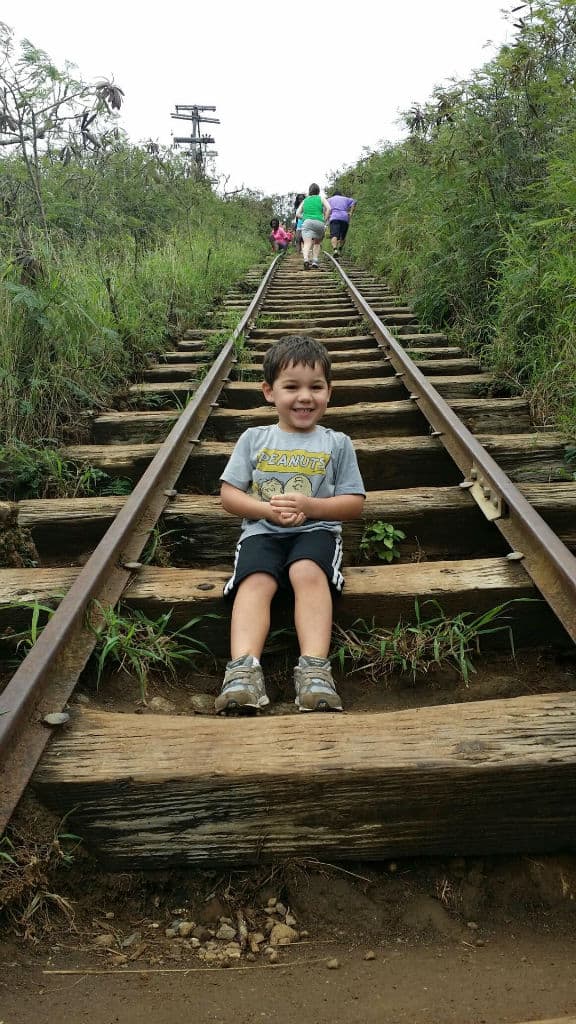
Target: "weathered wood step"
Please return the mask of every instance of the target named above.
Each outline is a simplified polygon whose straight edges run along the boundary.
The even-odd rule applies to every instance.
[[[402,555],[411,553],[416,538],[424,558],[472,557],[503,553],[506,546],[495,527],[486,520],[467,491],[457,487],[420,487],[385,491],[368,491],[362,520],[342,524],[346,562],[359,561],[359,544],[366,523],[379,520],[392,523],[407,534],[407,541],[401,544]],[[126,498],[121,496],[105,497],[38,499],[14,503],[0,502],[0,523],[30,530],[39,552],[56,547],[64,551],[83,551],[100,537],[124,505]],[[171,534],[170,545],[177,540],[179,556],[185,547],[194,561],[221,562],[229,558],[237,541],[238,521],[225,512],[218,497],[180,494],[165,507],[162,529],[179,532]],[[520,491],[571,550],[576,549],[576,482],[519,485]]]
[[[343,314],[326,314],[322,313],[312,317],[298,317],[266,316],[266,323],[261,327],[257,326],[251,330],[251,336],[256,337],[264,335],[269,332],[275,335],[282,334],[300,333],[314,331],[318,328],[343,328],[361,326],[364,322],[357,312],[353,311]]]
[[[429,425],[415,403],[409,400],[376,403],[356,402],[352,405],[327,408],[322,423],[331,429],[345,431],[355,438],[370,437],[378,433],[384,436],[403,436],[427,433]],[[531,430],[528,403],[523,399],[457,399],[449,403],[459,417],[473,433],[517,433]],[[96,442],[122,445],[128,441],[140,442],[157,440],[166,436],[181,411],[165,411],[117,412],[104,414],[93,421],[93,435]],[[265,425],[276,421],[278,415],[272,406],[247,410],[230,410],[222,408],[212,411],[206,426],[206,435],[222,440],[235,439],[249,426]]]
[[[337,337],[333,337],[323,338],[322,340],[332,357],[334,353],[338,351],[370,346],[377,349],[377,343],[375,337],[371,334],[364,333],[357,334],[349,334]],[[250,350],[258,351],[265,351],[278,339],[273,337],[255,338],[251,336],[247,343]]]
[[[410,332],[404,332],[398,340],[403,346],[418,347],[424,347],[435,346],[441,343],[445,345],[449,344],[446,334],[433,332],[428,333]],[[396,334],[393,328],[391,333]]]
[[[380,318],[385,325],[394,326],[397,332],[401,331],[403,327],[406,327],[416,323],[418,319],[412,314],[400,314],[383,314]],[[288,333],[287,328],[269,327],[260,328],[256,327],[250,331],[250,338],[272,338],[276,339]],[[306,326],[305,322],[301,322],[302,329],[313,329],[315,334],[320,338],[334,336],[333,332],[341,326],[336,324],[332,327],[325,327],[320,324]],[[362,318],[358,317],[359,330],[363,322]],[[343,322],[342,327],[347,326]]]
[[[368,352],[368,358],[364,358],[364,354],[360,351],[351,354],[360,361],[337,360],[332,363],[332,380],[339,380],[365,377],[368,373],[372,376],[383,377],[389,377],[394,376],[394,370],[391,363],[385,361],[383,357],[373,358],[374,354],[372,351]],[[236,369],[238,374],[249,373],[253,379],[262,379],[262,358],[258,359],[257,355],[253,354],[251,362],[239,364]]]
[[[463,477],[439,441],[428,436],[387,438],[376,437],[353,440],[365,486],[370,489],[449,485],[458,483]],[[567,441],[564,434],[535,434],[479,435],[478,439],[515,482],[538,482],[561,481],[566,479],[565,449]],[[62,451],[63,456],[74,463],[91,465],[115,477],[138,479],[159,449],[159,444],[70,446]],[[219,478],[232,451],[232,442],[204,441],[194,444],[191,455],[181,476],[179,486],[213,492],[219,488]]]
[[[356,402],[397,401],[407,397],[407,390],[401,380],[395,377],[383,378],[372,377],[366,378],[337,380],[333,382],[330,404],[332,408]],[[469,376],[437,376],[433,384],[440,394],[448,400],[478,396],[485,389],[492,385],[495,379],[493,374],[478,374]],[[145,401],[152,397],[167,404],[179,398],[184,399],[193,394],[198,385],[198,378],[190,381],[143,383],[131,385],[127,391],[131,399],[141,399]],[[247,382],[232,382],[224,387],[220,399],[220,405],[232,409],[247,409],[267,405],[259,383]]]
[[[323,424],[335,430],[343,430],[357,437],[371,436],[377,432],[389,436],[402,436],[427,433],[426,421],[413,402],[407,401],[380,403],[356,403],[350,406],[328,408],[323,418]],[[136,443],[164,438],[180,415],[180,411],[152,411],[116,412],[101,415],[93,421],[94,440],[99,443],[124,444],[128,441]],[[221,440],[236,440],[246,427],[271,424],[277,421],[277,413],[273,407],[268,405],[247,410],[216,409],[211,414],[205,427],[205,436]],[[485,415],[496,428],[493,432],[498,432],[497,423],[505,424],[500,414],[494,419],[494,410],[487,410]],[[481,417],[481,410],[475,407],[473,411],[477,417]]]
[[[370,363],[381,362],[385,361],[385,355],[381,348],[378,347],[372,338],[372,345],[368,347],[341,348],[330,352],[330,358],[333,366],[340,364],[344,365],[350,362],[355,362],[359,360]],[[257,349],[250,346],[247,351],[248,357],[251,361],[258,361],[261,366],[267,347],[262,347]],[[368,368],[371,372],[372,365]],[[353,343],[349,339],[348,344]],[[369,345],[366,341],[365,345]]]
[[[559,693],[371,714],[275,716],[250,719],[123,714],[78,710],[65,734],[54,738],[34,776],[35,791],[59,816],[70,815],[70,825],[110,867],[128,870],[177,866],[261,863],[281,856],[318,857],[331,860],[414,856],[562,852],[576,844],[576,697]]]
[[[372,620],[382,626],[394,627],[400,618],[412,621],[414,617],[414,601],[436,600],[447,615],[482,612],[509,601],[513,602],[507,610],[507,623],[513,623],[515,641],[527,644],[545,636],[551,641],[560,637],[560,628],[547,606],[541,601],[527,574],[518,563],[498,557],[490,558],[347,567],[345,593],[335,608],[335,620],[346,627],[360,618]],[[224,584],[230,575],[233,559],[231,551],[229,570],[144,567],[136,573],[123,594],[123,603],[155,617],[170,610],[172,623],[181,624],[196,616],[218,615],[219,619],[205,618],[199,631],[214,654],[225,654],[228,646],[226,622],[231,611],[222,598]],[[33,601],[56,607],[81,570],[75,567],[26,569],[4,569],[0,574],[0,627],[19,627],[31,618]],[[286,619],[279,602],[278,621]],[[497,634],[495,640],[501,646],[502,636]]]
[[[208,363],[197,363],[184,362],[180,363],[162,363],[153,365],[143,372],[143,377],[146,382],[158,382],[156,383],[179,381],[186,381],[199,379],[204,375],[206,370],[211,365]]]

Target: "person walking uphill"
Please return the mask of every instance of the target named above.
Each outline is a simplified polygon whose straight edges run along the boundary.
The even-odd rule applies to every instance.
[[[321,243],[325,233],[325,223],[330,216],[331,210],[330,206],[320,195],[320,187],[315,183],[311,183],[308,195],[299,206],[296,212],[296,218],[303,218],[302,229],[304,270],[308,270],[310,266],[314,269],[318,269]]]
[[[224,589],[225,596],[234,598],[231,627],[231,656],[214,710],[220,713],[256,713],[268,703],[260,659],[270,627],[270,604],[279,588],[292,589],[295,601],[294,620],[301,655],[294,670],[295,702],[300,711],[342,711],[342,702],[335,688],[328,657],[332,627],[332,600],[343,588],[341,522],[361,517],[366,494],[350,437],[319,425],[331,395],[331,365],[326,347],[308,336],[290,335],[275,343],[264,355],[262,388],[266,401],[275,406],[279,421],[274,425],[248,428],[241,436],[221,477],[221,502],[229,513],[244,517],[233,572]]]
[[[346,238],[351,217],[356,207],[356,202],[353,198],[344,196],[337,193],[330,197],[330,203],[331,211],[329,223],[330,236],[334,258],[338,259]]]

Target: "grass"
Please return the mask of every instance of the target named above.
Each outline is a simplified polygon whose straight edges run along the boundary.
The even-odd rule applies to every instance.
[[[42,444],[31,445],[15,440],[0,447],[0,499],[15,501],[36,498],[61,498],[129,494],[132,489],[132,482],[126,478],[111,477],[104,471],[87,463],[79,463],[66,459],[63,453],[54,446],[54,439],[44,439]]]
[[[94,610],[97,623],[92,626],[97,638],[95,653],[98,686],[101,681],[104,670],[111,665],[118,670],[135,676],[138,681],[141,700],[146,701],[149,679],[152,670],[175,677],[179,664],[193,665],[200,656],[210,657],[210,650],[191,632],[208,616],[196,616],[177,629],[171,628],[171,612],[164,613],[155,619],[149,618],[144,612],[119,605],[115,608],[97,605]]]
[[[141,700],[146,701],[149,679],[152,672],[174,677],[180,665],[194,666],[198,658],[212,658],[208,646],[194,635],[194,631],[205,619],[219,617],[214,615],[194,617],[177,629],[171,626],[171,612],[164,613],[154,619],[137,609],[131,609],[124,606],[108,607],[95,603],[88,619],[88,625],[97,638],[92,658],[96,668],[96,684],[100,684],[104,671],[111,666],[137,678]],[[37,601],[14,603],[11,607],[15,610],[31,612],[29,624],[19,632],[8,626],[0,634],[0,640],[14,660],[19,661],[26,656],[38,639],[46,623],[54,615],[55,608]],[[164,534],[154,531],[149,542],[147,560],[161,557]]]
[[[410,622],[399,621],[393,628],[385,628],[359,618],[349,630],[335,624],[334,631],[336,645],[331,655],[342,671],[361,672],[374,682],[379,683],[394,672],[409,674],[414,682],[420,676],[426,675],[431,669],[448,667],[456,671],[465,684],[469,686],[470,676],[476,671],[472,658],[480,653],[481,638],[507,631],[511,648],[514,654],[511,626],[498,622],[509,603],[496,606],[479,615],[469,612],[464,612],[449,617],[435,600],[426,601],[423,606],[416,600],[414,606],[414,620]],[[421,614],[426,605],[431,606],[435,613],[426,618]]]
[[[21,815],[18,827],[12,823],[0,841],[0,910],[14,929],[25,939],[37,940],[39,936],[52,930],[54,916],[65,919],[67,928],[74,930],[74,908],[70,900],[55,891],[56,875],[63,869],[69,869],[75,861],[75,856],[81,842],[80,837],[68,831],[65,817],[57,824],[36,821],[35,809],[30,806],[28,815]]]

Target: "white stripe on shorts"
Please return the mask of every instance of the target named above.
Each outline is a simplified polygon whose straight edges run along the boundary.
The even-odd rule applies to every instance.
[[[338,592],[342,591],[344,584],[344,577],[340,571],[340,567],[342,563],[343,555],[343,547],[341,537],[336,536],[335,550],[332,562],[332,567],[333,573],[331,582]]]
[[[235,583],[235,577],[240,553],[241,547],[240,541],[237,545],[235,552],[235,556],[232,575],[229,580],[225,583],[223,594],[227,595],[233,590]]]

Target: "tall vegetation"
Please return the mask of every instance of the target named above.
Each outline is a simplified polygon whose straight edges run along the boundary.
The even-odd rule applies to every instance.
[[[382,272],[411,299],[421,319],[433,327],[448,326],[470,349],[481,352],[485,363],[526,390],[541,423],[554,419],[576,429],[576,173],[576,0],[538,0],[515,8],[514,40],[466,81],[453,81],[435,90],[429,101],[405,112],[406,139],[371,153],[336,178],[337,187],[360,200],[348,246],[363,262]]]
[[[9,28],[0,24],[0,247],[0,442],[57,443],[77,435],[82,414],[109,404],[114,391],[166,344],[169,334],[187,325],[199,325],[229,286],[265,251],[263,226],[271,213],[266,203],[251,195],[217,196],[206,179],[193,172],[186,160],[154,145],[131,146],[116,122],[124,93],[114,82],[101,81],[90,87],[75,75],[73,67],[56,68],[45,53],[26,42],[17,45]]]

